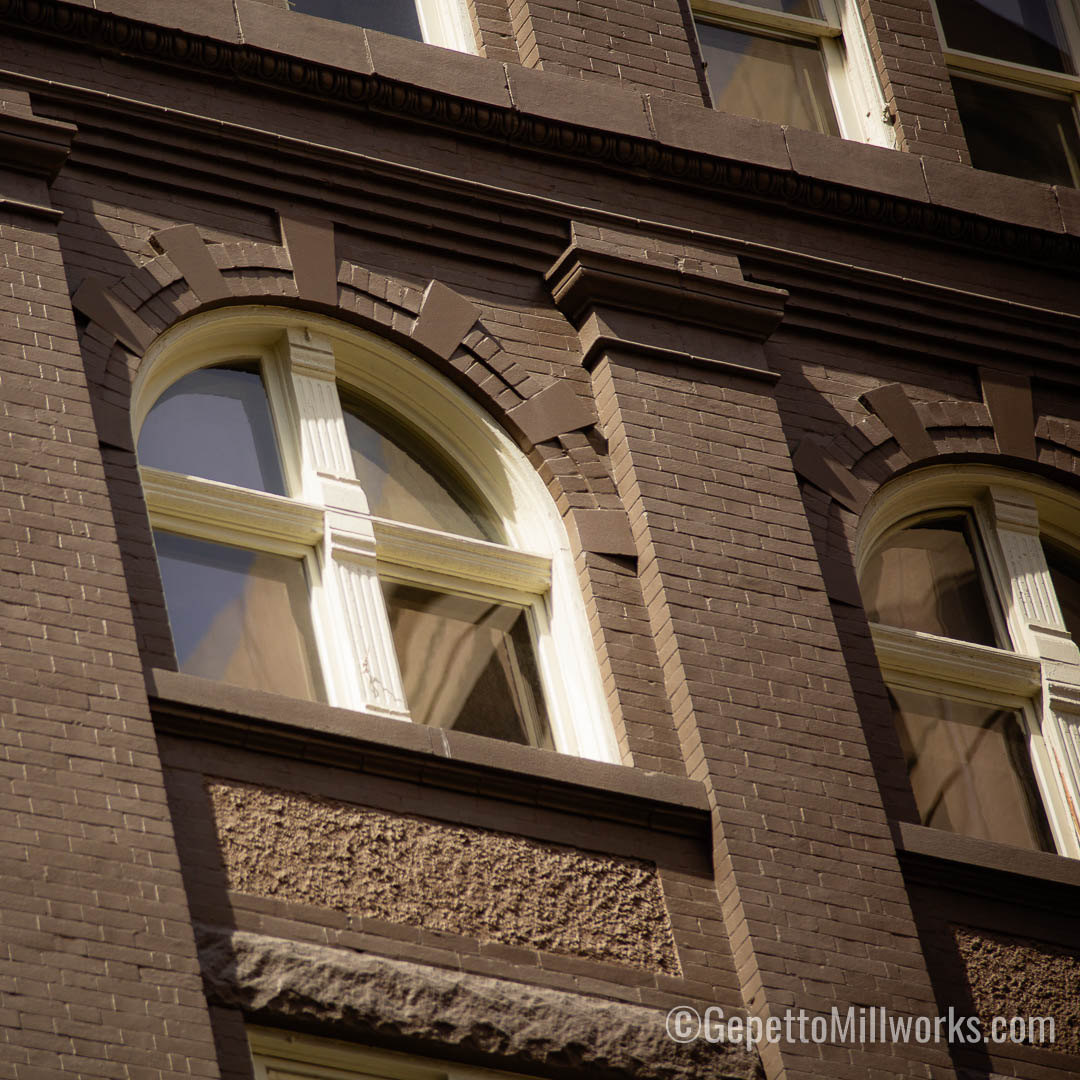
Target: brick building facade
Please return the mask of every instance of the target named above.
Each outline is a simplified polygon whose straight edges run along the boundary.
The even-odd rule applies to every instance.
[[[760,5],[678,0],[417,0],[418,40],[325,18],[333,5],[253,0],[0,0],[0,398],[4,420],[0,475],[0,806],[0,1078],[367,1077],[1061,1078],[1080,1075],[1080,656],[1071,635],[1080,625],[1080,175],[1076,175],[1077,11],[1063,0],[1027,54],[980,43],[988,6],[908,0]],[[664,1017],[681,1004],[731,1018],[968,1016],[1055,1017],[1055,1038],[694,1040],[671,1038]],[[260,467],[273,457],[277,481],[230,482],[243,454],[222,424],[195,439],[182,388],[210,368],[264,389],[201,393],[237,405]],[[986,126],[1004,95],[1017,102],[1034,146],[1009,152]],[[399,513],[379,512],[356,423],[370,423]],[[226,573],[224,550],[248,560],[225,599],[192,566]],[[470,625],[470,661],[427,626],[435,617]],[[455,676],[471,664],[477,690],[465,700]]]

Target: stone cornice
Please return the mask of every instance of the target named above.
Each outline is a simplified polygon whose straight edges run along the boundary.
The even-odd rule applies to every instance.
[[[1033,228],[1020,216],[1006,221],[991,207],[972,213],[942,205],[841,184],[772,165],[753,164],[644,137],[628,122],[619,130],[600,130],[561,120],[557,116],[522,112],[507,99],[506,106],[469,96],[474,83],[440,73],[440,88],[415,85],[414,64],[407,64],[413,84],[369,70],[349,70],[327,63],[175,28],[148,24],[93,8],[51,0],[0,0],[0,14],[9,28],[55,36],[106,51],[311,96],[511,144],[523,149],[571,156],[576,160],[619,169],[635,169],[730,196],[778,205],[858,225],[901,231],[1012,257],[1049,262],[1060,268],[1080,267],[1080,236],[1054,229],[1063,227],[1060,213],[1030,218],[1047,224]],[[641,95],[627,88],[624,103],[642,105]],[[837,145],[838,155],[853,149]],[[1052,191],[1041,192],[1053,203]]]

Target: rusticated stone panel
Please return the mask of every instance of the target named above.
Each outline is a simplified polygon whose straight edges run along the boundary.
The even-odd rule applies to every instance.
[[[296,792],[212,779],[207,783],[229,888],[238,892],[329,908],[357,915],[474,937],[486,941],[628,965],[672,975],[681,973],[656,867],[641,861],[587,853],[506,834],[451,825]]]
[[[1053,1017],[1055,1022],[1054,1050],[1064,1053],[1080,1054],[1080,953],[1050,944],[956,925],[953,932],[966,972],[973,1002],[986,1030],[994,1016]]]

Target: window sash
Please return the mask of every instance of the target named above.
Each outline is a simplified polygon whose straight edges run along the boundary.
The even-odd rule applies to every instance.
[[[818,0],[822,18],[814,18],[774,11],[737,0],[691,0],[695,20],[762,36],[791,40],[819,47],[824,63],[832,109],[842,137],[895,149],[896,140],[890,119],[886,119],[886,103],[856,0]]]

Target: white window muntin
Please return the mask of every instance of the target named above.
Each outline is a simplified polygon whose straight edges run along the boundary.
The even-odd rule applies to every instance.
[[[1058,853],[1080,858],[1080,708],[1080,649],[1064,629],[1039,537],[1047,534],[1075,551],[1080,539],[1080,500],[1050,482],[981,465],[929,467],[895,481],[873,497],[861,520],[856,547],[856,571],[860,580],[870,556],[891,533],[960,506],[973,515],[980,542],[976,549],[976,565],[993,594],[985,599],[1004,648],[994,648],[871,623],[875,647],[886,683],[942,696],[1017,709],[1026,725],[1033,768]]]
[[[318,316],[300,316],[269,307],[205,313],[169,330],[147,353],[132,391],[132,413],[135,438],[155,400],[172,384],[193,370],[219,364],[257,361],[263,372],[289,498],[154,469],[140,470],[154,527],[304,559],[310,587],[317,647],[331,704],[404,716],[392,693],[385,700],[372,702],[339,643],[362,632],[388,667],[375,681],[401,690],[385,608],[378,589],[341,580],[358,565],[415,585],[517,605],[527,611],[556,747],[561,751],[611,762],[619,761],[565,528],[539,477],[506,435],[473,402],[416,358],[376,336]],[[292,361],[286,331],[300,327],[333,345],[332,401],[339,380],[428,436],[492,506],[511,546],[468,539],[373,517],[354,478],[319,471],[300,451],[310,396],[302,402],[295,386],[306,370]],[[323,434],[341,420],[318,417]],[[348,443],[343,428],[333,436]]]
[[[842,136],[847,139],[892,148],[896,146],[894,129],[886,118],[886,104],[856,0],[816,0],[823,14],[820,19],[775,11],[734,0],[691,0],[694,18],[736,30],[819,45],[824,60],[831,99]]]

